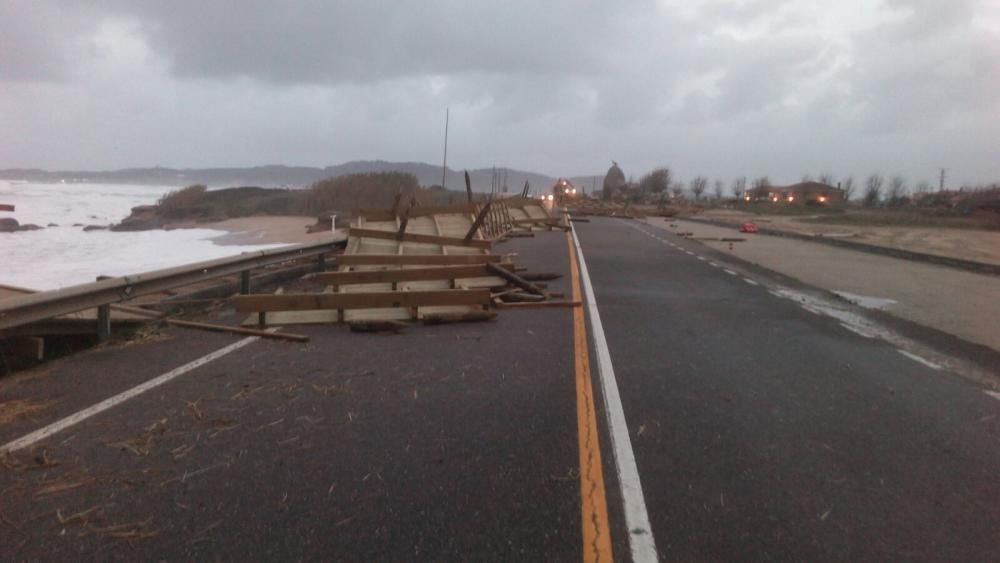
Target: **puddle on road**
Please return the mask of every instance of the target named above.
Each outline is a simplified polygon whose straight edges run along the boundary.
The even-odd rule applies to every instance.
[[[856,294],[844,291],[835,290],[831,291],[847,301],[869,309],[884,310],[898,302],[892,299],[868,296]]]

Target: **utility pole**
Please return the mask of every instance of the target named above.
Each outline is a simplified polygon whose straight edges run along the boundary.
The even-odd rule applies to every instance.
[[[443,188],[446,188],[446,171],[447,155],[448,137],[448,133],[450,113],[450,108],[446,108],[446,123],[444,141],[444,152],[442,168],[442,180],[441,184]]]
[[[946,173],[946,169],[945,168],[941,168],[940,172],[939,187],[939,192],[943,192],[944,190],[944,185]]]

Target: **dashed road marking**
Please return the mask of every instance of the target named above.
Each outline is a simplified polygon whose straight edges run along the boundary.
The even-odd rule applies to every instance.
[[[709,262],[709,265],[716,268],[720,268],[721,266],[718,264],[714,262]]]
[[[743,278],[743,280],[747,283],[751,285],[757,286],[759,285],[758,282],[748,278]]]
[[[940,370],[943,368],[941,366],[917,355],[901,349],[896,350],[901,354],[911,359],[932,369],[936,370]]]
[[[706,261],[706,258],[702,257],[703,256],[698,256],[697,259],[701,261]]]
[[[843,322],[842,321],[841,326],[850,331],[861,336],[866,338],[873,339],[874,335]],[[818,314],[813,311],[809,311]],[[808,308],[805,310],[809,310]]]
[[[736,276],[737,274],[736,272],[728,269],[724,269],[724,272],[730,275]]]
[[[989,390],[984,390],[984,393],[993,398],[996,399],[1000,400],[1000,392]]]

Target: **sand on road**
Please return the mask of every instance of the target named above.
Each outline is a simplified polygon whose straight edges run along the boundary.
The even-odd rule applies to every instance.
[[[865,297],[892,300],[882,309],[898,317],[954,335],[966,340],[1000,351],[1000,278],[936,265],[905,260],[806,241],[766,235],[742,235],[732,229],[693,222],[653,217],[645,221],[651,225],[673,231],[693,232],[695,237],[723,237],[744,236],[748,241],[733,244],[732,255],[811,285],[837,292],[845,292]],[[700,241],[713,248],[729,253],[729,243]]]

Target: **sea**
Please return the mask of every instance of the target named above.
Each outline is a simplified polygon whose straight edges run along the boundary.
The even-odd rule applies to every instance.
[[[278,244],[237,246],[216,244],[212,239],[224,235],[225,231],[201,228],[131,232],[113,232],[106,230],[83,231],[83,225],[107,226],[120,222],[134,206],[153,204],[164,194],[177,188],[162,186],[74,183],[41,184],[0,180],[0,203],[16,205],[15,212],[0,211],[0,218],[13,217],[23,225],[31,223],[44,227],[40,230],[0,233],[0,284],[39,290],[53,289],[91,282],[101,275],[114,276],[131,275],[168,267],[282,246]]]

